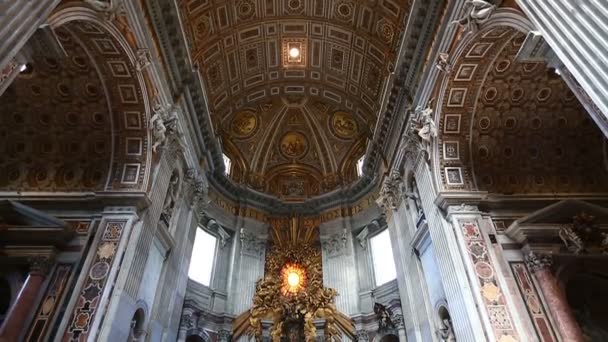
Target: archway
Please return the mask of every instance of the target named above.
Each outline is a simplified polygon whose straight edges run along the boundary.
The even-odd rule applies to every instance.
[[[29,68],[19,76],[0,98],[0,105],[7,113],[1,117],[0,145],[5,147],[0,161],[0,191],[43,192],[92,192],[136,190],[145,189],[150,161],[145,89],[136,69],[134,56],[121,37],[106,24],[102,23],[87,9],[76,9],[83,14],[74,15],[74,7],[65,12],[60,11],[49,18],[62,53],[50,52],[43,49],[33,49],[30,58]]]
[[[564,81],[543,63],[529,63],[518,61],[517,54],[525,38],[525,33],[513,23],[514,19],[506,20],[497,13],[497,19],[464,42],[456,51],[451,71],[446,78],[439,96],[438,111],[438,137],[433,166],[439,188],[448,191],[480,191],[504,195],[578,193],[595,193],[608,191],[608,173],[600,161],[604,158],[604,137]]]

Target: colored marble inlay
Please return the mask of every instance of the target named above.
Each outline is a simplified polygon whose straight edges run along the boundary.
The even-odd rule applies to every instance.
[[[58,308],[71,273],[72,268],[72,264],[61,264],[56,267],[48,287],[39,307],[33,322],[28,333],[26,341],[43,341],[52,319]]]
[[[513,325],[512,317],[507,306],[506,300],[496,276],[496,272],[490,259],[487,245],[477,223],[473,221],[459,221],[459,225],[462,232],[469,256],[479,284],[484,305],[494,332],[496,341],[519,341],[518,335]]]
[[[511,262],[510,265],[528,313],[534,326],[537,336],[541,342],[550,342],[557,341],[556,335],[548,318],[545,307],[541,301],[538,290],[533,282],[530,274],[524,262]]]
[[[91,227],[91,222],[89,221],[70,221],[68,220],[67,222],[70,226],[71,229],[79,235],[86,235],[89,231],[90,225]]]
[[[90,267],[87,272],[88,277],[85,281],[80,292],[74,311],[69,321],[70,323],[63,338],[63,342],[72,341],[83,341],[87,340],[93,319],[95,316],[111,267],[116,255],[116,249],[118,245],[124,229],[125,222],[107,222],[102,234],[101,240],[97,246],[95,252],[95,257]]]

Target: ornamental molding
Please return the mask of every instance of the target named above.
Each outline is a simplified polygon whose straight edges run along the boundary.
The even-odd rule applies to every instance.
[[[531,251],[525,257],[525,261],[526,265],[531,272],[535,273],[542,270],[550,270],[553,264],[553,259],[551,254],[548,254]]]
[[[378,205],[387,213],[393,210],[397,210],[398,207],[402,200],[403,189],[404,185],[399,170],[393,169],[388,177],[384,181],[380,190],[378,199],[377,200]]]
[[[258,238],[252,233],[246,232],[244,228],[241,228],[240,232],[241,250],[241,254],[249,256],[256,258],[261,258],[265,252],[266,246],[266,239],[262,239]]]
[[[330,236],[321,240],[321,243],[323,251],[328,257],[334,257],[339,256],[345,254],[347,245],[347,230],[343,229],[341,233],[337,233]]]
[[[437,0],[423,1],[413,9],[408,19],[412,22],[422,22],[422,25],[409,25],[407,30],[403,35],[403,41],[407,40],[402,52],[403,57],[395,70],[395,76],[384,111],[378,118],[373,146],[367,154],[364,176],[354,183],[330,194],[318,196],[301,203],[286,203],[275,197],[266,195],[240,186],[225,176],[223,168],[222,150],[211,123],[206,102],[198,73],[192,73],[187,46],[176,8],[173,3],[152,0],[148,4],[148,8],[159,37],[159,44],[164,54],[176,57],[168,60],[167,70],[186,88],[188,105],[196,109],[199,134],[197,144],[206,148],[210,157],[211,170],[209,174],[210,184],[229,199],[237,201],[246,198],[248,202],[260,208],[276,214],[296,213],[301,214],[312,214],[332,207],[338,204],[344,204],[344,200],[357,201],[374,189],[378,183],[373,174],[382,163],[383,149],[395,129],[395,124],[402,113],[404,107],[411,102],[412,95],[418,86],[419,74],[422,70],[421,66],[425,61],[426,51],[431,41],[443,2]]]
[[[209,206],[210,200],[208,196],[209,185],[205,176],[201,174],[197,173],[196,169],[191,168],[186,171],[184,182],[185,188],[185,197],[188,203],[192,205],[192,207],[196,209],[196,212],[201,213]]]

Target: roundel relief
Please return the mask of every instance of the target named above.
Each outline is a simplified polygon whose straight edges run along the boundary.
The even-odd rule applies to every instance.
[[[283,155],[288,158],[298,158],[303,156],[307,152],[308,146],[308,142],[306,138],[302,133],[296,132],[288,132],[281,138],[280,145],[280,150]]]
[[[242,111],[237,113],[231,123],[231,129],[233,134],[238,138],[247,138],[251,136],[255,133],[258,123],[257,117],[254,112],[250,111]]]
[[[350,113],[340,111],[333,114],[331,121],[332,127],[335,133],[339,138],[348,139],[353,138],[357,134],[358,130],[358,126],[356,121]]]

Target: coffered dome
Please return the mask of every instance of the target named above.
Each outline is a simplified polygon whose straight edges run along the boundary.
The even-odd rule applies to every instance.
[[[225,152],[233,161],[232,180],[256,190],[290,201],[299,201],[331,191],[356,180],[356,161],[362,157],[376,125],[390,73],[394,71],[401,39],[410,8],[409,1],[294,0],[270,1],[238,0],[222,2],[202,1],[183,1],[181,7],[187,33],[192,62],[197,66],[205,87],[211,120]]]

